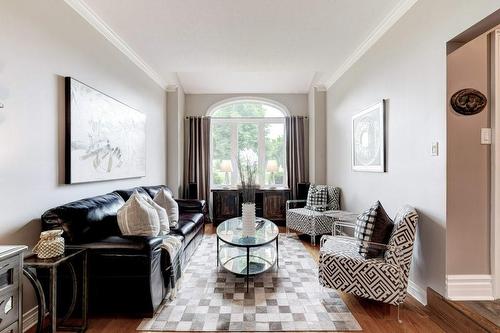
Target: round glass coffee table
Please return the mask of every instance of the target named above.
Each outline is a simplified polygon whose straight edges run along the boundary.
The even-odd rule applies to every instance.
[[[248,293],[248,288],[249,276],[263,273],[275,265],[279,266],[278,257],[278,242],[279,228],[272,222],[263,218],[256,218],[256,231],[255,236],[245,236],[242,232],[242,224],[241,217],[237,217],[225,221],[217,227],[217,265],[221,265],[225,269],[237,275],[244,275],[246,278]],[[220,246],[220,240],[224,243]],[[275,242],[275,246],[271,243]]]

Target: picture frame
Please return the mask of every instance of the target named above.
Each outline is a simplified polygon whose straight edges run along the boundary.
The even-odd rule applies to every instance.
[[[352,116],[352,141],[351,145],[352,159],[352,170],[364,172],[385,172],[386,149],[385,144],[385,111],[386,101],[384,100],[375,104]]]
[[[146,115],[131,107],[71,77],[65,77],[65,184],[72,184],[142,177],[146,176]]]

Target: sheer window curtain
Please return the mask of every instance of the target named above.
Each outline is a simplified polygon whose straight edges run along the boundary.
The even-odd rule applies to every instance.
[[[186,118],[185,129],[186,133],[185,137],[184,166],[184,185],[185,197],[187,197],[187,191],[189,183],[193,182],[197,183],[198,193],[198,199],[206,200],[208,205],[210,197],[210,124],[210,117],[203,117],[191,116]]]
[[[297,183],[302,182],[308,182],[308,121],[307,117],[301,116],[291,116],[286,118],[285,122],[286,138],[286,157],[287,169],[288,185],[291,191],[292,198],[295,199],[297,196]]]

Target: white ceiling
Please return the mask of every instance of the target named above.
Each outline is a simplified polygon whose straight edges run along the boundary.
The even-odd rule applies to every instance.
[[[80,2],[106,26],[148,67],[150,72],[157,74],[166,85],[181,84],[186,93],[306,93],[312,85],[317,86],[325,85],[372,36],[375,31],[394,13],[404,0],[184,0],[65,0],[69,3]]]

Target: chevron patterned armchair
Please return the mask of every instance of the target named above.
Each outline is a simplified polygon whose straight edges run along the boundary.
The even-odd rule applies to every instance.
[[[403,303],[406,297],[413,246],[415,238],[418,215],[414,208],[405,205],[396,215],[394,222],[394,227],[391,235],[388,244],[381,244],[369,242],[362,242],[355,238],[342,236],[322,236],[319,263],[319,281],[322,286],[335,289],[362,297],[384,302],[398,306],[398,321],[399,319],[399,305]],[[360,245],[383,249],[384,251],[381,257],[366,259],[358,251]]]

